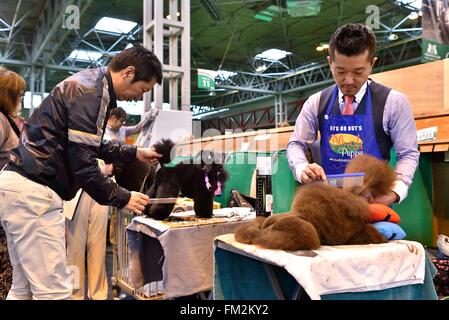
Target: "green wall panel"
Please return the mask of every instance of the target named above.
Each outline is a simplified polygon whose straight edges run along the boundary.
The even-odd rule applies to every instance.
[[[394,204],[393,209],[398,213],[401,218],[400,226],[403,228],[407,235],[406,240],[410,240],[417,241],[428,246],[433,246],[433,224],[432,193],[432,180],[431,176],[432,166],[429,156],[422,155],[412,183],[409,189],[407,198],[399,204]],[[395,154],[392,150],[390,163],[393,167],[397,164]]]

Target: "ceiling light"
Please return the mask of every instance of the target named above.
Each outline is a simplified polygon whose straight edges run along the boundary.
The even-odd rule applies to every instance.
[[[232,77],[238,74],[236,72],[232,72],[223,70],[219,70],[218,72],[217,70],[217,77],[218,77],[223,80],[227,80]]]
[[[393,33],[389,35],[388,38],[389,41],[394,41],[398,39],[398,35],[397,35],[394,33]]]
[[[96,61],[100,58],[102,57],[102,53],[93,51],[80,50],[76,49],[78,50],[73,50],[69,56],[69,58],[75,60],[88,62],[92,61]]]
[[[329,48],[329,44],[324,42],[321,42],[319,46],[316,47],[316,51],[322,52],[320,51],[327,50]]]
[[[273,60],[278,61],[284,58],[288,55],[292,54],[291,52],[283,51],[285,50],[273,49],[269,49],[255,56],[256,59],[260,59]]]
[[[271,22],[272,21],[272,17],[270,16],[265,15],[258,13],[254,16],[255,19],[267,22]]]
[[[137,26],[137,23],[130,21],[119,19],[107,17],[102,17],[95,26],[94,29],[102,31],[105,31],[120,34],[124,33],[128,33]]]
[[[321,7],[321,2],[323,2],[324,1],[316,0],[286,0],[286,4],[288,13],[291,17],[297,17],[316,16],[319,14]]]
[[[170,20],[171,19],[171,15],[170,14],[166,16],[166,19]],[[177,12],[176,15],[178,18],[180,16],[180,12]]]
[[[261,73],[265,71],[268,67],[264,64],[265,65],[261,65],[256,68],[256,72]]]
[[[411,12],[408,17],[410,20],[414,20],[418,19],[419,15],[417,12]]]

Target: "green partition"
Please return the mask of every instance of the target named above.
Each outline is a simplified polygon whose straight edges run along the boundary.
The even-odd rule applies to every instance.
[[[272,183],[273,205],[273,213],[289,212],[296,190],[297,184],[289,168],[285,152],[285,150],[281,150],[277,152],[268,153],[246,152],[238,152],[230,153],[226,159],[224,165],[229,174],[229,179],[226,184],[221,197],[215,197],[215,201],[220,202],[223,208],[228,205],[231,189],[237,189],[241,194],[249,195],[251,190],[251,184],[254,171],[256,168],[256,160],[257,156],[271,156],[273,169]]]
[[[433,220],[432,197],[432,181],[431,174],[432,166],[430,156],[422,154],[420,158],[420,163],[415,173],[412,184],[409,189],[407,198],[399,204],[394,204],[393,209],[398,213],[401,218],[400,226],[403,228],[407,235],[406,239],[416,241],[428,246],[433,246]],[[390,163],[393,167],[397,164],[395,154],[392,150]]]
[[[298,184],[294,179],[287,161],[285,150],[280,151],[271,153],[241,152],[230,153],[226,159],[224,166],[229,174],[229,178],[223,190],[222,196],[215,197],[215,201],[221,202],[222,207],[226,207],[229,201],[230,192],[233,188],[244,194],[249,195],[251,187],[253,173],[256,167],[256,156],[271,156],[273,160],[273,167],[274,173],[272,178],[273,198],[273,213],[289,212]],[[432,176],[432,167],[431,158],[427,155],[422,154],[420,158],[420,163],[414,177],[413,182],[409,189],[408,197],[399,204],[394,204],[393,207],[401,218],[400,226],[403,228],[407,235],[406,239],[417,241],[425,245],[432,246],[433,242]],[[394,167],[396,164],[396,159],[394,149],[391,153],[391,159],[390,164]]]
[[[231,189],[237,189],[241,193],[246,195],[250,194],[253,173],[256,167],[256,158],[258,154],[267,156],[267,153],[245,152],[233,152],[228,154],[225,160],[224,165],[225,170],[229,173],[229,178],[222,191],[222,196],[216,196],[214,201],[220,202],[223,207],[228,207]]]
[[[298,184],[294,178],[292,173],[289,167],[287,158],[286,157],[286,150],[281,150],[274,154],[273,162],[273,168],[277,171],[273,173],[272,181],[273,201],[273,213],[278,213],[289,212],[295,195]]]

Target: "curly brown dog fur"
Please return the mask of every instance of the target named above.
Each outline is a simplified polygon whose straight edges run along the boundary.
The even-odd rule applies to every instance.
[[[346,172],[365,172],[364,186],[356,188],[345,187],[345,190],[337,188],[318,182],[303,186],[299,188],[293,202],[291,212],[284,214],[276,214],[267,218],[259,217],[255,221],[236,230],[235,239],[243,243],[258,245],[265,248],[286,250],[291,251],[316,249],[323,245],[364,244],[375,243],[383,243],[388,241],[367,221],[370,214],[366,199],[370,200],[391,190],[394,180],[394,173],[387,163],[367,155],[359,155],[351,161],[347,168]]]
[[[387,163],[369,155],[360,155],[351,160],[346,168],[345,173],[350,173],[365,172],[364,185],[355,187],[343,186],[343,189],[364,198],[370,203],[377,197],[385,195],[391,188],[395,181],[395,175],[393,170],[389,167]]]

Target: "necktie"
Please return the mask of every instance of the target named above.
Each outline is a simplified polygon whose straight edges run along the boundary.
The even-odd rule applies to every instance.
[[[355,97],[353,96],[344,96],[344,103],[345,103],[342,111],[342,115],[352,115],[354,114],[353,103]]]

